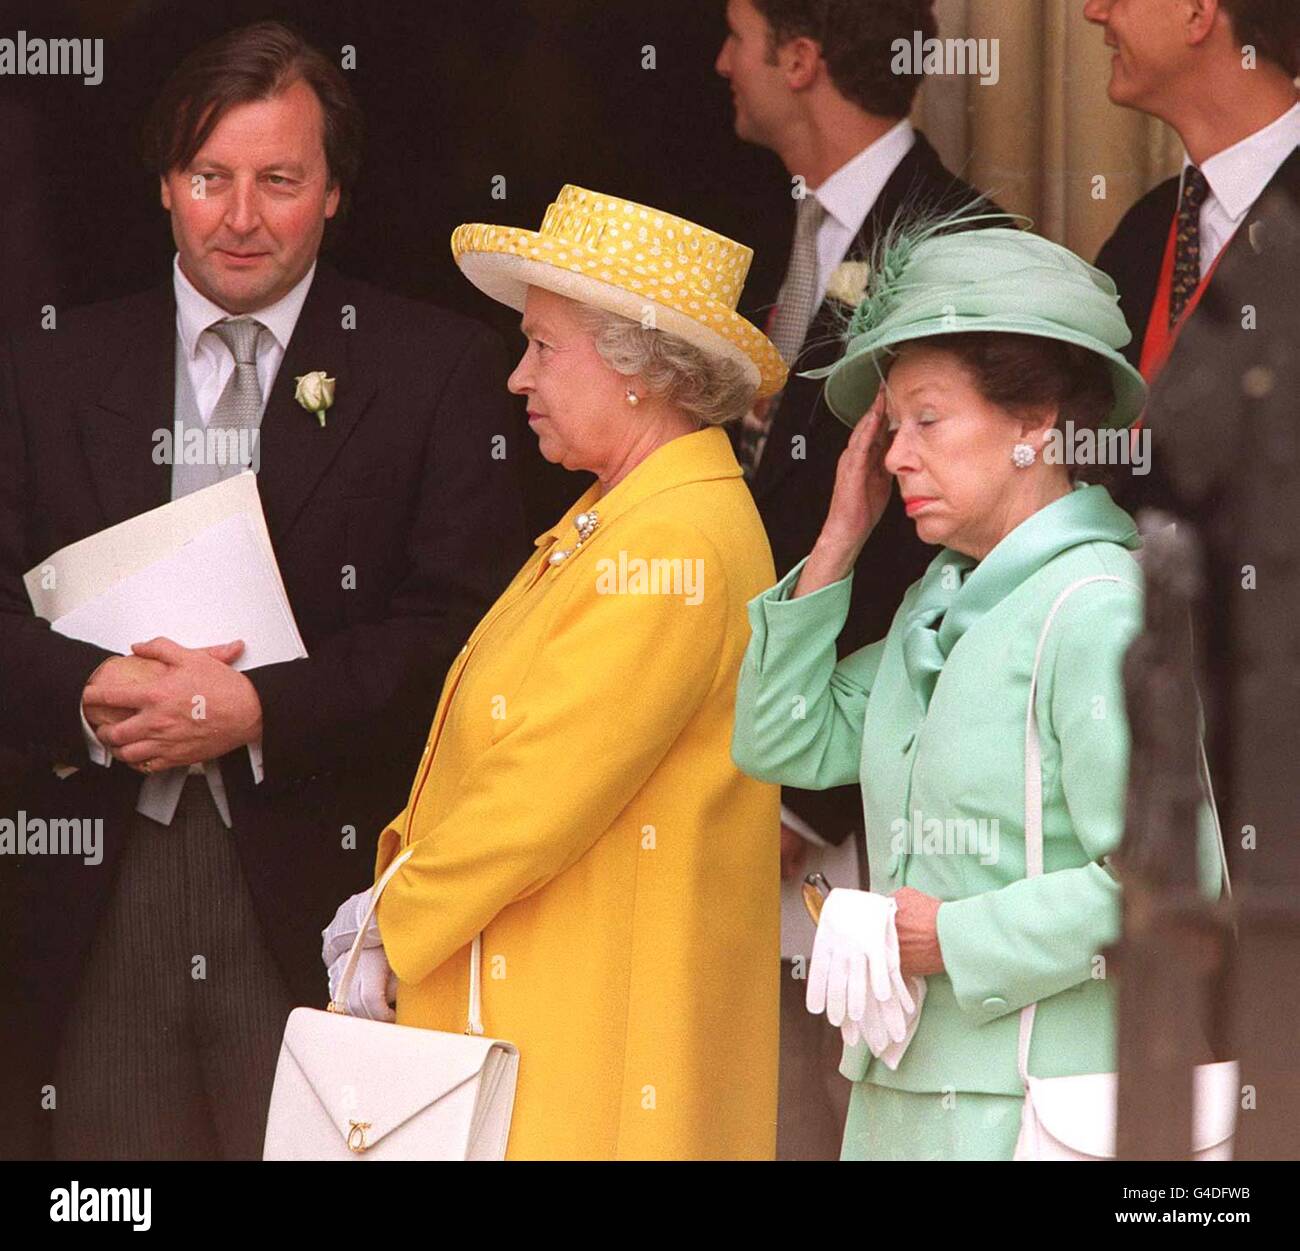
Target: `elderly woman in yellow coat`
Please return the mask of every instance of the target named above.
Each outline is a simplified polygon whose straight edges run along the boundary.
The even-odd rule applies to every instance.
[[[599,479],[552,528],[472,635],[449,673],[406,808],[380,835],[376,875],[406,846],[415,849],[382,896],[351,1012],[388,1020],[386,982],[395,973],[397,1022],[453,1032],[465,1028],[471,942],[481,930],[484,1031],[518,1045],[521,1065],[507,1158],[772,1158],[775,1140],[779,953],[779,788],[745,777],[730,760],[735,685],[749,635],[745,605],[775,580],[768,542],[722,425],[783,384],[786,369],[771,342],[734,312],[752,253],[707,229],[640,205],[566,186],[538,232],[483,225],[461,226],[452,249],[464,273],[484,292],[522,311],[528,346],[508,385],[528,398],[529,422],[547,459]],[[327,934],[324,956],[335,978],[364,911],[365,893],[345,903]]]

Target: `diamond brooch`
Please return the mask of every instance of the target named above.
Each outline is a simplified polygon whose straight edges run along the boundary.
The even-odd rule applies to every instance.
[[[554,552],[549,556],[549,564],[554,565],[559,565],[580,548],[591,536],[595,531],[599,522],[599,518],[596,510],[590,510],[575,516],[573,523],[578,532],[578,538],[572,547]]]

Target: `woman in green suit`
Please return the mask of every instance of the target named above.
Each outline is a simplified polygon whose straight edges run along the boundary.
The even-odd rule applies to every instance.
[[[812,790],[861,781],[872,893],[892,896],[902,978],[925,987],[913,1033],[878,1058],[859,1035],[872,944],[852,939],[855,912],[867,893],[833,890],[823,914],[840,918],[827,1017],[846,1032],[841,1072],[854,1082],[842,1159],[1012,1158],[1024,1098],[1016,1057],[1020,1008],[1037,1003],[1027,1071],[1039,1077],[1114,1071],[1115,998],[1102,953],[1119,936],[1119,887],[1108,861],[1121,839],[1130,748],[1120,664],[1143,614],[1136,527],[1101,485],[1084,485],[1070,460],[1128,459],[1128,433],[1145,400],[1143,381],[1118,352],[1129,337],[1110,279],[1066,250],[1027,232],[998,228],[912,240],[897,235],[873,261],[874,282],[855,313],[846,356],[828,372],[827,401],[840,419],[853,426],[821,535],[810,555],[749,606],[752,636],[740,675],[732,752],[738,766],[756,778]],[[925,575],[909,589],[885,638],[837,661],[836,641],[848,612],[853,566],[896,482],[920,537],[940,549]],[[1042,875],[1026,878],[1025,763],[1027,700],[1040,632],[1062,591],[1099,574],[1064,600],[1049,630],[1038,674],[1036,706],[1041,743]],[[1217,894],[1216,846],[1208,826],[1202,854],[1202,883]]]

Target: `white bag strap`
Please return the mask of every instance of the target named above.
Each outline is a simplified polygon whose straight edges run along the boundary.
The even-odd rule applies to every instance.
[[[1042,793],[1041,749],[1036,712],[1036,697],[1039,671],[1050,627],[1063,604],[1077,590],[1090,583],[1103,582],[1125,584],[1125,580],[1113,575],[1094,575],[1077,581],[1060,593],[1049,611],[1038,640],[1029,689],[1026,726],[1025,767],[1025,834],[1026,878],[1041,876],[1043,870]],[[1018,1073],[1023,1085],[1027,1086],[1029,1050],[1036,1007],[1035,1001],[1022,1008],[1020,1015],[1018,1053]]]
[[[328,1010],[345,1015],[348,995],[360,957],[363,936],[369,927],[383,892],[394,875],[413,854],[414,848],[407,848],[390,863],[372,889],[367,912],[354,941],[337,988],[336,998],[331,1001]],[[481,999],[481,933],[474,937],[471,949],[468,1023],[465,1034],[483,1035]]]
[[[1038,641],[1031,678],[1026,721],[1025,777],[1025,813],[1026,877],[1031,878],[1041,875],[1043,870],[1041,749],[1036,712],[1036,696],[1039,670],[1049,630],[1061,606],[1078,589],[1093,582],[1109,582],[1133,586],[1127,580],[1111,575],[1094,575],[1075,582],[1059,595],[1048,614]],[[1203,741],[1198,732],[1198,764],[1201,783],[1212,814],[1226,895],[1231,893],[1227,859]],[[1029,1051],[1036,1008],[1036,1001],[1021,1009],[1018,1048],[1018,1075],[1027,1087]]]

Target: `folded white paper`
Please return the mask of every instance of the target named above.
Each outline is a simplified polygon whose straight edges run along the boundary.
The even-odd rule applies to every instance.
[[[54,620],[51,627],[60,633],[125,655],[134,644],[160,635],[190,649],[243,639],[246,647],[232,667],[243,670],[306,656],[274,566],[268,564],[247,518],[236,514],[204,530],[176,552],[119,581],[102,594]]]
[[[255,475],[249,471],[142,514],[59,550],[24,576],[34,611],[60,633],[126,655],[134,643],[164,636],[185,647],[196,648],[242,639],[246,648],[233,667],[244,670],[307,656],[275,559],[258,496]]]

